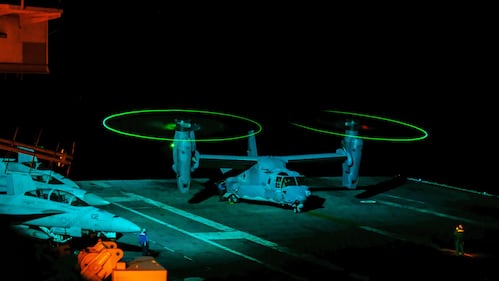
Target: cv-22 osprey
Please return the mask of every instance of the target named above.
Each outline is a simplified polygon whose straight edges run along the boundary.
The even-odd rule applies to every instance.
[[[200,167],[207,168],[219,168],[225,176],[223,178],[226,190],[223,197],[233,203],[237,202],[241,199],[252,201],[264,201],[290,207],[297,213],[302,211],[305,203],[311,194],[309,187],[305,183],[305,177],[297,171],[290,170],[285,166],[289,163],[297,163],[315,161],[342,161],[342,183],[345,188],[356,189],[358,182],[361,156],[363,142],[361,138],[357,138],[359,125],[354,121],[346,121],[344,125],[346,129],[345,136],[342,142],[342,147],[331,153],[304,154],[279,156],[258,156],[254,131],[248,131],[248,146],[247,155],[222,155],[204,154],[197,151],[194,133],[200,127],[188,120],[177,120],[173,144],[173,169],[177,176],[177,185],[180,192],[185,193],[189,191],[191,179],[191,173]]]

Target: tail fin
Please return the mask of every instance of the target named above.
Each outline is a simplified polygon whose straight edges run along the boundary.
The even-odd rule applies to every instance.
[[[248,150],[247,152],[248,156],[258,156],[256,144],[256,140],[254,131],[252,130],[251,129],[248,133]]]

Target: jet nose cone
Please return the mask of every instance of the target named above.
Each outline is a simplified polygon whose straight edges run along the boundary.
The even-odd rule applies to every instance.
[[[115,216],[112,220],[112,224],[113,228],[116,232],[123,233],[136,233],[140,232],[141,228],[139,226],[132,222],[128,220],[121,217]]]
[[[111,202],[95,194],[91,193],[86,193],[84,196],[83,200],[88,204],[92,206],[98,206],[109,205]]]

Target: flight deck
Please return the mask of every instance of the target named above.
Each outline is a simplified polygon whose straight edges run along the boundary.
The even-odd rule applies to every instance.
[[[97,194],[113,203],[104,208],[148,229],[153,255],[160,264],[168,270],[168,280],[386,280],[390,279],[417,280],[440,278],[459,280],[491,280],[496,274],[493,270],[497,264],[499,224],[499,198],[489,193],[472,192],[402,177],[361,177],[359,187],[354,190],[341,188],[341,177],[307,178],[312,194],[303,212],[297,213],[285,206],[243,200],[237,203],[221,201],[214,191],[206,187],[206,179],[193,179],[189,193],[178,192],[175,179],[78,181],[81,188]],[[141,255],[135,235],[127,234],[118,240],[118,245],[125,251],[124,262]],[[455,256],[453,230],[458,223],[465,226],[465,256]]]

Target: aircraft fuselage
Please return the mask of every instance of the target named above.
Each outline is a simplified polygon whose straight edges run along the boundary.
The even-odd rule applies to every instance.
[[[232,201],[237,202],[239,198],[249,200],[272,202],[273,203],[294,208],[295,212],[300,212],[311,193],[308,187],[304,182],[304,176],[295,171],[290,170],[285,167],[285,161],[279,158],[267,157],[261,157],[257,164],[234,177],[230,177],[225,180],[227,191],[224,197]]]

